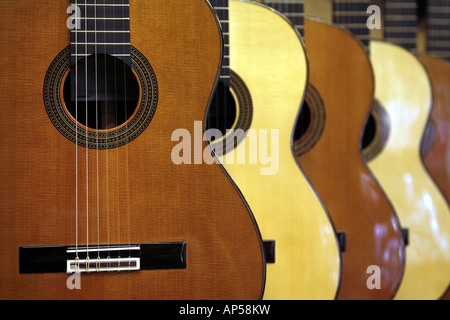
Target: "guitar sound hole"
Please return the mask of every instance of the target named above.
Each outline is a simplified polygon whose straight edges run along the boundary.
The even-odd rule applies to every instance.
[[[139,84],[131,68],[120,59],[109,55],[92,55],[77,62],[77,75],[74,66],[70,71],[65,81],[63,90],[64,100],[67,110],[74,119],[80,124],[86,127],[97,130],[106,130],[118,127],[124,124],[132,117],[139,103]],[[86,75],[86,63],[87,65],[87,78]]]
[[[305,101],[302,106],[298,120],[294,133],[294,141],[297,141],[303,137],[311,126],[311,108],[307,102],[308,101]]]
[[[219,129],[224,137],[227,129],[232,129],[233,125],[235,122],[237,114],[237,108],[235,100],[230,90],[229,86],[224,83],[220,81],[216,90],[213,98],[212,103],[207,116],[207,120],[206,129]]]
[[[373,114],[370,114],[368,121],[364,130],[362,142],[362,148],[363,150],[370,146],[374,140],[375,139],[376,129],[376,122],[374,117]]]

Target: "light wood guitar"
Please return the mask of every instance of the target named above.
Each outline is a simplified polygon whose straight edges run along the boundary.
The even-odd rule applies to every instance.
[[[229,89],[224,81],[224,91],[230,91],[228,97],[224,92],[218,99],[223,105],[209,111],[210,128],[217,128],[227,115],[228,122],[219,127],[223,129],[234,129],[235,138],[229,135],[211,142],[221,162],[242,192],[253,212],[267,246],[267,275],[264,299],[334,299],[340,283],[340,255],[334,229],[324,207],[298,166],[293,155],[292,146],[292,131],[305,91],[308,69],[304,48],[301,39],[287,19],[275,11],[261,4],[248,1],[230,0],[229,5],[229,16],[224,16],[224,21],[229,21],[229,53],[225,58],[229,58]],[[218,3],[217,7],[223,7],[223,3]],[[222,77],[227,80],[226,71]],[[268,162],[265,156],[270,157]]]
[[[361,20],[366,21],[367,1],[335,1],[331,14],[337,25],[322,20],[306,19],[304,27],[305,41],[310,69],[309,84],[317,93],[309,98],[300,117],[299,125],[296,129],[296,154],[299,163],[328,209],[338,232],[342,235],[345,247],[342,254],[343,268],[342,279],[338,299],[390,299],[394,296],[402,277],[404,261],[404,247],[400,225],[389,201],[365,163],[359,147],[363,128],[367,120],[374,93],[373,74],[369,58],[362,43],[348,30],[355,27],[361,37],[367,32],[366,24],[361,28]],[[378,289],[374,289],[369,278],[372,274],[374,266],[378,268],[381,283]],[[307,132],[322,127],[313,143],[307,143]],[[302,117],[308,120],[302,122]]]
[[[409,232],[409,243],[407,247],[405,271],[396,299],[439,299],[447,288],[450,277],[450,215],[446,201],[424,168],[420,153],[420,145],[429,116],[432,99],[432,87],[426,70],[418,58],[409,51],[416,47],[416,34],[417,30],[415,1],[404,1],[400,4],[385,0],[385,25],[384,32],[386,41],[372,41],[370,50],[376,83],[375,95],[387,112],[390,124],[389,138],[379,155],[370,161],[369,165],[389,196],[404,228]]]
[[[260,299],[264,292],[265,269],[263,245],[257,226],[247,205],[219,164],[176,165],[170,157],[175,143],[170,138],[180,128],[189,130],[203,118],[219,75],[222,52],[222,35],[212,7],[206,0],[177,1],[173,0],[110,0],[108,5],[92,0],[38,0],[31,3],[21,0],[2,0],[0,4],[0,106],[0,138],[2,149],[0,153],[0,299],[108,299],[112,300],[201,299]],[[208,151],[205,141],[200,146]]]

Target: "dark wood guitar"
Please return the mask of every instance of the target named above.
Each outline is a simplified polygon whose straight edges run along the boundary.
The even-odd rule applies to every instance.
[[[433,93],[433,104],[430,117],[422,145],[422,157],[426,168],[442,192],[448,203],[450,200],[450,110],[449,106],[450,100],[450,44],[448,40],[450,37],[450,25],[445,23],[450,17],[450,1],[446,0],[439,1],[433,0],[429,0],[427,3],[425,19],[426,17],[426,52],[418,56],[429,74]],[[441,299],[450,300],[450,288]]]
[[[306,101],[302,108],[295,135],[297,160],[327,208],[342,241],[342,276],[338,299],[392,299],[401,281],[405,256],[401,229],[395,214],[387,198],[365,163],[359,147],[363,128],[367,120],[374,92],[373,74],[367,53],[359,41],[347,30],[337,25],[313,19],[306,19],[304,25],[304,36],[309,62],[309,86]],[[366,20],[367,1],[334,1],[334,15],[336,23],[358,29],[362,34],[367,33]],[[380,289],[375,289],[369,284],[372,273],[371,266],[378,266],[381,274]],[[294,11],[285,3],[276,7],[292,16]],[[300,24],[293,20],[294,24]]]
[[[222,38],[218,22],[209,3],[204,0],[175,1],[169,0],[111,0],[106,3],[99,0],[43,1],[4,0],[0,2],[0,107],[0,136],[2,149],[0,153],[0,299],[259,299],[263,294],[265,275],[263,246],[256,223],[247,205],[219,164],[175,165],[170,156],[176,143],[170,140],[176,129],[194,130],[194,121],[202,121],[218,78],[222,52]],[[195,144],[208,151],[205,141]]]

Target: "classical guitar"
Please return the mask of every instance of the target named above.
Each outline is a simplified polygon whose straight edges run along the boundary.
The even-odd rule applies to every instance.
[[[404,260],[404,245],[400,225],[389,201],[365,163],[360,150],[362,131],[367,119],[373,97],[374,86],[372,68],[364,45],[368,44],[368,30],[366,25],[368,1],[334,1],[330,14],[336,24],[311,18],[305,20],[304,35],[310,69],[309,85],[306,102],[303,106],[295,134],[295,150],[298,162],[323,201],[329,212],[342,241],[342,277],[338,299],[392,299],[402,279]],[[288,16],[294,16],[295,9],[292,5],[280,4],[281,10],[286,10]],[[375,289],[371,276],[378,272],[379,276],[379,288]],[[352,33],[359,35],[359,41]]]
[[[195,121],[203,119],[219,74],[222,52],[222,35],[214,12],[208,1],[132,0],[101,0],[44,1],[2,0],[0,4],[1,135],[0,170],[0,299],[260,299],[263,293],[265,274],[264,252],[258,228],[247,205],[220,165],[176,165],[172,160],[172,133],[179,128],[192,129]]]
[[[264,299],[334,299],[340,282],[340,256],[335,232],[326,211],[321,202],[300,170],[292,154],[291,134],[304,94],[307,77],[307,63],[303,44],[297,32],[283,16],[266,6],[255,2],[234,0],[226,1],[211,1],[218,13],[224,29],[225,39],[230,40],[225,45],[224,68],[221,81],[206,119],[207,129],[211,134],[211,145],[218,158],[244,195],[256,219],[266,246],[267,274]]]
[[[450,27],[445,19],[450,19],[450,1],[446,0],[437,1],[432,0],[428,1],[426,21],[426,52],[419,55],[419,58],[424,65],[430,77],[433,94],[433,104],[430,119],[422,146],[422,154],[425,166],[443,193],[447,201],[450,202],[450,108],[448,107],[450,102],[450,42],[447,40],[450,36]]]
[[[433,95],[433,104],[431,114],[422,144],[422,158],[426,168],[442,192],[448,203],[450,200],[450,110],[449,106],[450,100],[450,44],[448,40],[450,37],[450,25],[447,24],[450,17],[450,1],[446,0],[439,1],[433,0],[428,0],[426,10],[426,41],[425,48],[426,52],[418,56],[422,63],[425,67],[430,77]],[[450,300],[450,289],[448,289],[442,299]]]
[[[369,165],[391,200],[402,225],[408,232],[409,237],[406,252],[405,272],[396,299],[439,299],[447,288],[450,278],[450,217],[447,203],[439,190],[426,171],[421,160],[420,147],[432,103],[432,89],[429,77],[422,63],[411,51],[416,49],[417,23],[417,5],[414,0],[402,1],[393,1],[389,0],[384,2],[384,14],[385,20],[384,35],[385,41],[371,41],[370,49],[376,84],[375,96],[384,108],[390,124],[388,137],[382,151],[370,161]]]

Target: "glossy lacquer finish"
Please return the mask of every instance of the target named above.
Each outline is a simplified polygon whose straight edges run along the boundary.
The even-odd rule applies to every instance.
[[[442,192],[448,204],[450,200],[450,63],[443,59],[437,57],[425,55],[419,55],[419,58],[427,70],[430,77],[433,93],[433,102],[429,125],[430,130],[422,143],[422,157],[426,168]],[[441,299],[450,300],[450,287]]]
[[[264,299],[334,299],[338,287],[340,275],[340,263],[337,242],[333,227],[322,204],[300,170],[292,153],[291,134],[303,97],[307,79],[307,63],[304,49],[300,38],[286,19],[269,8],[253,2],[230,0],[229,5],[230,37],[230,63],[232,70],[242,78],[249,90],[253,104],[253,117],[249,134],[234,150],[220,158],[230,175],[244,195],[258,223],[263,239],[275,241],[275,263],[267,264],[267,273]],[[256,146],[258,150],[266,150],[272,154],[272,163],[264,163],[264,159],[259,156],[255,162],[250,162],[249,152]],[[245,161],[239,164],[237,158],[238,154],[245,154]],[[230,161],[230,157],[234,159],[234,164]]]
[[[429,117],[432,100],[432,90],[428,75],[424,67],[414,55],[399,46],[375,40],[371,45],[371,56],[374,68],[376,83],[376,97],[387,110],[391,125],[390,136],[382,153],[370,163],[370,167],[391,199],[403,228],[409,229],[409,245],[407,246],[405,272],[404,277],[396,297],[398,299],[439,299],[448,287],[450,276],[450,216],[448,207],[444,198],[424,168],[420,155],[420,146],[425,127]]]
[[[181,128],[192,130],[195,121],[202,121],[218,76],[221,58],[222,38],[217,19],[206,0],[130,0],[130,20],[131,44],[145,56],[154,70],[158,83],[158,108],[150,124],[136,139],[122,147],[99,151],[76,146],[59,132],[51,122],[44,106],[43,92],[45,75],[51,63],[60,52],[70,44],[70,33],[66,25],[69,1],[53,0],[26,1],[20,0],[1,0],[0,5],[0,146],[0,299],[108,299],[112,300],[195,299],[259,299],[263,294],[265,270],[261,240],[253,218],[243,198],[219,165],[175,165],[170,155],[176,143],[171,140],[172,132]],[[78,233],[79,245],[149,243],[186,242],[186,268],[180,269],[82,273],[80,291],[67,288],[67,273],[19,274],[19,246],[75,246]],[[76,208],[78,208],[78,231],[76,227]]]
[[[423,142],[422,155],[426,168],[443,193],[447,201],[450,202],[450,63],[444,59],[420,54],[419,58],[425,67],[430,77],[433,94],[433,100],[431,113],[429,122],[431,130],[429,140]]]
[[[297,159],[327,208],[338,232],[345,232],[347,239],[347,251],[342,253],[343,272],[338,299],[391,299],[397,290],[402,276],[404,260],[404,249],[400,226],[390,203],[363,161],[360,149],[362,131],[367,119],[373,95],[373,75],[369,59],[362,46],[349,32],[335,26],[313,20],[305,20],[305,42],[309,60],[310,72],[309,82],[318,90],[324,103],[326,118],[323,134],[312,150]],[[372,272],[369,266],[379,266],[381,273],[381,290],[370,290],[366,283]]]

